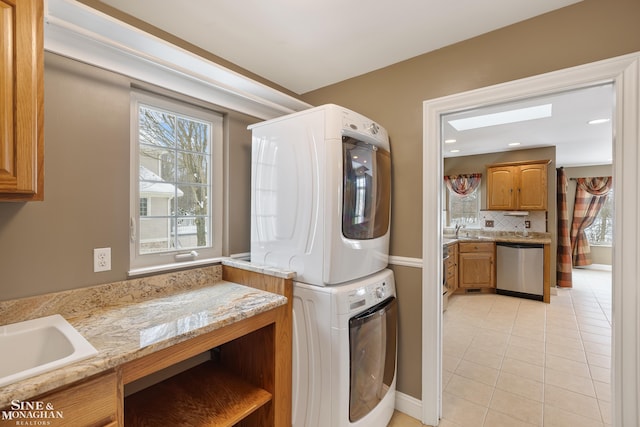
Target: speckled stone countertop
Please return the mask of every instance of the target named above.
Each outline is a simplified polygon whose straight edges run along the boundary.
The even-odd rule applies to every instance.
[[[226,258],[222,260],[222,264],[225,265],[259,273],[265,274],[285,279],[293,279],[297,276],[295,272],[282,270],[274,267],[251,263],[248,261],[238,259]]]
[[[485,232],[469,231],[464,230],[462,234],[457,238],[453,238],[443,237],[443,245],[449,245],[462,242],[500,242],[519,243],[542,244],[551,244],[551,237],[550,233],[530,232],[527,236],[523,236],[522,233],[506,232]]]
[[[93,287],[10,301],[0,301],[0,325],[7,324],[58,313],[77,329],[98,351],[98,355],[0,388],[0,408],[7,407],[14,398],[24,400],[97,374],[178,343],[285,304],[286,297],[221,280],[221,265],[193,270],[153,276]]]

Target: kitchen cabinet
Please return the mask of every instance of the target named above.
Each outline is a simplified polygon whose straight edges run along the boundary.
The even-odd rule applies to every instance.
[[[491,289],[495,288],[495,242],[460,242],[458,248],[458,285],[460,289]]]
[[[55,391],[30,400],[32,401],[41,402],[63,417],[63,425],[76,426],[113,426],[121,424],[120,419],[121,409],[118,396],[118,385],[116,372],[112,371]],[[58,419],[46,419],[52,425],[57,425]]]
[[[449,290],[449,294],[455,293],[458,288],[458,244],[456,243],[448,246],[448,257],[444,264],[444,273],[447,286]]]
[[[521,210],[547,210],[547,170],[548,160],[498,164],[487,167],[487,209],[508,211]]]
[[[44,177],[43,173],[44,161],[43,112],[44,61],[43,34],[43,0],[0,0],[0,91],[0,201],[20,201],[43,200]]]

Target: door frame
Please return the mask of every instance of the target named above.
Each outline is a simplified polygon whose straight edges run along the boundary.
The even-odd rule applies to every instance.
[[[640,52],[614,58],[430,100],[423,102],[423,171],[422,346],[422,423],[436,426],[442,413],[442,316],[440,288],[437,284],[442,282],[442,199],[441,195],[443,164],[440,120],[442,115],[466,109],[565,91],[608,82],[614,82],[615,92],[613,154],[613,176],[617,194],[625,196],[614,198],[615,213],[612,279],[613,286],[612,369],[612,425],[640,425],[639,409],[640,405],[640,293],[636,283],[640,275],[640,228],[638,222],[640,206],[640,151],[638,146],[640,139]]]

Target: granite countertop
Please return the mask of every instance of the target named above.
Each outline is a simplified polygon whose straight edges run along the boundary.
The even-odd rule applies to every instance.
[[[96,356],[0,388],[0,408],[7,407],[14,398],[24,400],[83,379],[197,336],[220,328],[285,304],[287,299],[283,296],[220,280],[194,289],[182,289],[172,294],[107,306],[99,306],[93,310],[64,313],[63,317],[99,351]]]
[[[460,236],[456,238],[443,237],[443,245],[449,245],[462,242],[498,242],[519,243],[542,244],[551,244],[551,238],[550,233],[530,232],[527,236],[523,236],[521,233],[505,232],[481,233],[474,232],[467,236]]]

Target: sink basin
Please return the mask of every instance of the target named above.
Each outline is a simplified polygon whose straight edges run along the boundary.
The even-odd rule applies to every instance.
[[[59,314],[12,324],[0,326],[0,378],[0,386],[4,386],[26,378],[34,376],[96,355],[97,351],[83,336]]]

